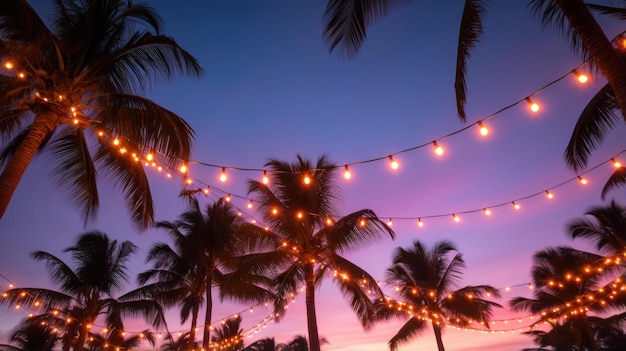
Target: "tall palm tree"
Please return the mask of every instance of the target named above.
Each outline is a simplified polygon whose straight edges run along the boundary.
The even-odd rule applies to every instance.
[[[68,335],[74,351],[82,351],[91,326],[96,322],[99,316],[104,315],[105,319],[104,324],[110,330],[123,330],[122,317],[127,316],[133,317],[141,315],[154,326],[158,327],[165,323],[161,306],[151,299],[131,299],[132,294],[116,297],[112,296],[128,278],[126,264],[131,254],[136,251],[136,246],[129,241],[119,243],[115,240],[110,240],[108,236],[101,232],[93,231],[81,234],[75,244],[64,250],[72,254],[73,266],[68,265],[59,258],[45,251],[33,252],[34,259],[46,262],[53,283],[60,285],[60,291],[41,288],[19,288],[6,290],[7,296],[0,303],[19,304],[25,307],[30,307],[40,304],[61,312],[70,322],[68,331],[73,331],[77,333]],[[64,345],[64,349],[69,350],[69,345]]]
[[[374,279],[364,270],[341,255],[362,245],[385,237],[394,238],[395,234],[386,224],[379,220],[374,212],[368,209],[362,209],[339,218],[337,208],[340,195],[335,184],[336,166],[323,154],[315,164],[298,154],[296,162],[292,163],[271,159],[266,165],[269,169],[271,180],[269,185],[253,180],[249,180],[249,193],[254,194],[262,217],[268,228],[263,237],[270,241],[266,251],[254,253],[245,258],[241,270],[261,275],[275,275],[274,282],[275,294],[282,299],[275,299],[275,309],[280,313],[284,308],[284,299],[298,292],[299,287],[304,286],[309,345],[311,351],[320,351],[320,343],[315,306],[315,291],[326,277],[332,277],[334,272],[342,272],[344,279],[335,279],[344,296],[358,315],[365,316],[371,303],[367,292],[368,288],[374,296],[383,296]]]
[[[439,351],[443,351],[442,329],[449,324],[455,326],[468,326],[474,321],[488,328],[493,309],[501,305],[483,298],[489,295],[499,299],[499,290],[488,285],[468,286],[457,289],[465,263],[461,255],[450,241],[437,241],[430,249],[417,239],[410,248],[396,248],[392,265],[386,270],[386,282],[396,287],[402,301],[410,306],[408,312],[412,312],[408,320],[390,340],[389,345],[391,350],[397,350],[399,345],[409,342],[412,338],[424,332],[430,322],[435,335]],[[382,298],[377,301],[374,314],[367,325],[371,327],[374,323],[392,318],[407,319],[407,309],[389,308],[387,299]]]
[[[48,323],[48,318],[37,316],[39,317],[28,318],[20,322],[13,330],[9,340],[10,344],[0,344],[0,351],[53,351],[59,339],[58,335],[54,330],[54,326]]]
[[[573,239],[580,238],[586,239],[595,245],[598,252],[614,255],[621,255],[626,249],[626,208],[612,200],[609,206],[594,206],[585,214],[591,217],[576,219],[568,224],[569,233]]]
[[[619,119],[626,121],[626,62],[621,51],[614,48],[589,9],[616,16],[620,19],[626,18],[623,9],[585,4],[584,0],[528,0],[528,5],[532,12],[540,17],[544,25],[552,24],[569,39],[574,50],[579,51],[596,66],[607,80],[608,84],[598,92],[581,114],[565,152],[566,163],[576,171],[586,166],[590,153],[598,147]],[[329,0],[324,15],[324,24],[323,35],[331,51],[337,49],[340,55],[350,58],[356,55],[366,37],[366,28],[376,20],[383,17],[392,9],[408,2],[408,0]],[[486,0],[465,0],[461,22],[457,53],[456,75],[454,84],[456,95],[458,116],[462,122],[466,120],[465,106],[467,93],[466,80],[466,69],[472,52],[480,40],[483,33],[482,21],[486,13]],[[616,170],[603,191],[605,193],[612,188],[621,186],[626,183],[626,174],[624,170]],[[621,111],[621,116],[614,112]]]
[[[218,290],[221,298],[226,298],[240,302],[258,302],[271,300],[273,295],[268,288],[271,283],[269,278],[246,276],[247,279],[234,280],[229,278],[239,262],[238,256],[243,254],[259,234],[245,228],[253,225],[242,222],[230,203],[221,199],[207,206],[205,215],[196,200],[192,200],[189,208],[176,222],[161,221],[156,226],[167,230],[174,243],[174,248],[165,243],[157,243],[151,249],[146,260],[153,263],[153,268],[140,274],[138,278],[139,285],[145,285],[135,291],[137,297],[153,297],[166,306],[181,304],[180,316],[183,323],[191,316],[191,323],[189,340],[190,348],[195,341],[195,333],[198,315],[202,306],[206,304],[202,347],[209,349],[214,287]]]
[[[122,0],[57,0],[53,2],[54,15],[50,29],[26,0],[5,0],[0,3],[0,60],[4,66],[0,74],[0,133],[6,142],[0,152],[0,219],[4,214],[24,173],[36,154],[43,154],[48,158],[54,176],[66,191],[69,199],[80,207],[86,220],[94,216],[98,207],[97,174],[104,174],[124,193],[134,222],[142,229],[153,223],[153,203],[147,178],[141,162],[142,158],[159,163],[166,168],[176,168],[189,158],[194,136],[192,128],[180,117],[139,94],[152,84],[179,74],[200,75],[202,70],[198,62],[171,38],[161,34],[161,19],[153,9],[145,5]]]
[[[215,348],[220,350],[229,351],[240,351],[244,349],[241,325],[242,317],[239,315],[223,322],[223,324],[215,330],[215,334],[212,338],[212,343],[217,344]]]
[[[534,286],[533,294],[534,298],[518,297],[511,299],[510,304],[513,311],[523,311],[542,315],[536,324],[546,321],[554,322],[562,318],[567,318],[571,324],[567,324],[567,328],[573,328],[577,335],[570,337],[573,347],[588,347],[595,351],[598,347],[587,313],[605,314],[611,307],[623,308],[625,302],[623,297],[612,298],[603,298],[607,295],[597,295],[598,291],[611,291],[610,285],[605,286],[601,285],[603,274],[610,274],[620,270],[618,266],[609,266],[603,267],[603,273],[592,270],[583,274],[585,267],[591,267],[603,261],[603,257],[595,254],[581,251],[565,246],[541,250],[534,254],[531,274]],[[567,276],[578,277],[566,280]],[[588,298],[593,295],[593,299]]]

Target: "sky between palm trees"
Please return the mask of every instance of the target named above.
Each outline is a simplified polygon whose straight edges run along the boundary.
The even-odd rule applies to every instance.
[[[323,2],[256,1],[212,2],[191,0],[185,2],[151,1],[165,22],[165,31],[201,62],[207,74],[199,80],[179,79],[149,93],[156,102],[184,117],[198,133],[193,159],[222,166],[261,168],[270,156],[292,162],[297,152],[314,159],[323,152],[340,165],[381,157],[440,138],[465,126],[457,120],[453,86],[456,44],[463,1],[426,3],[417,1],[393,12],[371,28],[362,52],[348,63],[329,53],[321,40]],[[481,139],[476,126],[439,142],[447,149],[444,157],[436,157],[429,146],[394,156],[401,164],[399,171],[390,171],[386,160],[351,166],[352,180],[339,180],[344,196],[344,213],[369,207],[386,220],[391,217],[398,239],[384,241],[350,255],[353,260],[381,280],[395,248],[418,239],[429,244],[442,239],[453,241],[468,263],[462,285],[487,284],[501,288],[529,282],[532,253],[551,245],[570,244],[581,249],[589,246],[569,240],[565,234],[566,223],[599,203],[601,186],[612,171],[608,163],[585,175],[591,183],[584,187],[574,181],[553,187],[576,176],[564,163],[562,154],[580,110],[602,84],[595,77],[585,86],[577,85],[571,76],[532,97],[542,103],[542,110],[533,116],[523,102],[487,121],[490,136]],[[45,267],[28,256],[39,249],[64,257],[61,252],[83,231],[97,229],[116,239],[131,240],[141,248],[130,264],[133,274],[145,271],[144,256],[154,240],[166,240],[167,232],[155,229],[139,234],[133,228],[120,196],[105,186],[98,220],[84,228],[80,217],[46,175],[46,165],[36,161],[25,176],[0,224],[0,272],[19,286],[50,286]],[[485,22],[485,36],[469,63],[467,119],[471,124],[526,96],[581,64],[565,40],[550,28],[542,30],[541,25],[520,2],[493,2]],[[329,340],[324,350],[381,350],[402,322],[381,325],[366,334],[336,288],[329,283],[317,294],[320,335]],[[519,349],[532,346],[531,338],[515,333],[489,335],[445,329],[444,342],[449,349],[480,350]],[[175,220],[185,209],[185,203],[177,197],[183,183],[153,171],[152,181],[157,220]],[[280,324],[271,324],[247,342],[268,336],[284,343],[307,329],[302,295],[298,297]],[[260,172],[229,171],[226,184],[218,180],[220,168],[192,165],[191,176],[223,191],[245,196],[247,178],[261,179]],[[591,167],[606,161],[626,148],[623,141],[624,126],[618,127],[590,161]],[[0,309],[0,335],[5,341],[10,330],[25,312]],[[249,328],[269,313],[261,306],[243,316],[242,327]],[[250,306],[226,304],[214,307],[215,320]],[[414,341],[422,350],[436,350],[434,338],[429,334]],[[610,39],[624,29],[615,21],[601,21]],[[503,292],[502,305],[515,296],[530,295],[523,286]],[[462,214],[460,223],[453,222],[451,214],[491,207],[493,214],[488,218],[481,212]],[[172,330],[179,330],[177,311],[173,310],[168,321]],[[495,319],[515,318],[521,315],[498,309]],[[607,198],[626,203],[624,191],[615,191]],[[48,1],[31,2],[46,17]],[[247,200],[234,198],[234,204],[247,211]],[[425,225],[419,229],[416,219],[403,220],[399,217],[422,217]],[[508,204],[515,199],[523,207],[517,212]],[[542,193],[549,189],[556,197],[550,201]],[[510,329],[511,325],[497,324],[494,329]],[[139,322],[128,329],[144,330]],[[386,292],[393,295],[393,287],[383,286]],[[626,164],[626,153],[618,157]]]

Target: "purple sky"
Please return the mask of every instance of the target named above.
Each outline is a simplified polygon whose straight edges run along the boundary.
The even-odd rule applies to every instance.
[[[326,152],[338,165],[351,164],[384,156],[437,139],[465,127],[456,117],[453,87],[458,29],[463,2],[413,2],[372,25],[362,51],[353,61],[343,61],[328,52],[321,39],[323,2],[251,1],[160,1],[151,2],[164,19],[165,33],[172,36],[201,62],[207,74],[199,80],[179,78],[148,93],[155,101],[185,118],[197,132],[194,160],[226,166],[260,168],[271,157],[293,161],[297,152],[313,159]],[[574,181],[552,188],[576,175],[565,166],[562,155],[579,112],[604,82],[593,76],[587,85],[580,86],[571,75],[532,97],[542,103],[542,111],[532,115],[524,102],[489,119],[490,136],[482,138],[475,127],[439,141],[447,149],[444,157],[436,157],[429,146],[394,156],[401,164],[399,171],[390,171],[386,160],[351,166],[353,177],[349,182],[336,173],[343,195],[343,214],[368,207],[386,220],[391,217],[398,239],[379,242],[348,255],[381,281],[395,248],[419,239],[429,244],[442,239],[452,240],[464,255],[467,266],[462,285],[489,284],[503,289],[503,306],[511,297],[530,294],[526,286],[504,291],[507,286],[528,283],[531,258],[535,251],[557,244],[588,248],[584,242],[569,240],[565,230],[566,222],[583,215],[591,206],[602,204],[599,191],[612,170],[608,163],[585,175],[591,183],[583,187]],[[153,242],[166,239],[166,232],[152,229],[140,234],[133,229],[120,195],[101,182],[102,204],[97,221],[84,227],[82,220],[47,175],[45,160],[37,158],[27,171],[0,225],[0,273],[19,286],[50,287],[45,265],[30,258],[29,253],[42,249],[70,261],[62,252],[82,231],[98,229],[119,240],[130,240],[142,248],[130,264],[133,276],[147,268],[143,257]],[[542,29],[541,23],[519,2],[492,2],[485,24],[485,35],[470,61],[468,79],[468,123],[473,123],[534,92],[582,63],[553,28]],[[386,344],[403,322],[385,324],[364,332],[337,288],[328,279],[317,295],[319,333],[329,341],[324,350],[386,350]],[[530,338],[515,332],[488,334],[445,329],[444,343],[449,350],[515,350],[534,346]],[[157,220],[175,220],[186,208],[177,196],[183,183],[151,171]],[[299,296],[279,325],[272,323],[246,342],[269,336],[282,343],[307,332],[303,296]],[[192,165],[191,176],[231,193],[246,196],[246,179],[260,179],[260,173],[230,171],[227,184],[218,182],[219,169]],[[590,166],[598,165],[623,151],[624,126],[619,126],[591,159]],[[516,212],[510,205],[493,208],[490,218],[480,212],[463,215],[459,224],[452,221],[451,214],[507,203],[549,189],[556,195],[551,201],[541,195],[518,201],[523,208]],[[0,337],[4,339],[13,325],[26,313],[0,307]],[[431,330],[399,350],[437,350]],[[215,320],[250,307],[225,303],[215,307]],[[262,307],[244,315],[243,324],[247,330],[270,312]],[[611,39],[623,29],[614,21],[603,21],[605,31]],[[167,318],[171,330],[181,330],[176,309]],[[419,229],[415,220],[398,219],[404,217],[428,217],[441,214],[446,216],[424,219],[425,226]],[[523,316],[503,309],[495,312],[498,320]],[[615,191],[607,198],[625,203],[624,191]],[[32,3],[42,13],[49,11],[46,0]],[[493,329],[510,329],[512,325],[499,322]],[[128,330],[144,330],[144,324],[128,325]],[[245,209],[247,200],[235,199],[234,204]],[[393,296],[393,287],[383,285],[385,292]],[[0,279],[2,289],[9,283]],[[626,154],[617,157],[626,163]]]

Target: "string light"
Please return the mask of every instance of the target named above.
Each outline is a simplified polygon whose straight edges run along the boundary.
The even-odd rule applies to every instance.
[[[418,222],[417,223],[418,227],[420,227],[420,228],[424,226],[424,223],[421,218],[418,218]]]
[[[390,166],[393,170],[397,170],[399,167],[399,163],[394,159],[392,155],[389,155],[388,157],[390,165]]]
[[[534,101],[529,97],[526,97],[525,99],[527,102],[532,112],[538,112],[540,108],[540,106]]]
[[[479,126],[479,131],[482,136],[487,136],[489,132],[488,128],[486,127],[482,121],[478,121],[477,124],[478,128]]]
[[[520,209],[520,205],[514,201],[511,202],[514,209],[518,210]]]
[[[582,185],[584,185],[588,184],[588,180],[585,178],[581,176],[577,176],[577,177]]]
[[[546,197],[549,199],[553,199],[554,197],[553,193],[552,193],[548,190],[546,190],[545,193],[546,193]]]
[[[347,180],[351,179],[351,175],[352,176],[350,171],[347,164],[346,166],[345,164],[344,169],[344,178]]]
[[[576,78],[580,83],[584,84],[588,82],[588,76],[579,72],[575,69],[573,69],[572,72]]]
[[[490,216],[492,213],[490,209],[488,208],[484,208],[483,211],[485,215]]]
[[[393,218],[389,218],[388,223],[387,221],[387,226],[390,227],[392,227],[393,224],[392,219]]]
[[[219,178],[221,182],[226,182],[228,178],[226,172],[226,168],[224,167],[223,166]]]
[[[457,215],[453,213],[452,216],[454,221],[456,222],[460,222],[460,217]]]
[[[180,173],[185,174],[188,170],[188,166],[186,164],[182,164],[180,167]]]
[[[433,143],[434,150],[437,155],[440,156],[444,154],[444,149],[435,141],[431,142]]]
[[[309,185],[311,183],[311,179],[308,174],[305,174],[303,178],[303,182],[305,185]]]
[[[611,161],[614,167],[617,168],[621,168],[621,163],[617,160],[615,158],[611,158]]]
[[[262,183],[267,185],[269,182],[269,178],[266,170],[264,170],[263,173]]]

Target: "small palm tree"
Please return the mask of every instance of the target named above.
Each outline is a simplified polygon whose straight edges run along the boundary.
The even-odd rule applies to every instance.
[[[246,351],[276,351],[276,345],[275,340],[272,336],[267,338],[261,339],[256,341],[243,349]]]
[[[484,296],[491,295],[496,298],[500,296],[498,290],[488,285],[468,286],[455,290],[460,280],[465,264],[462,256],[450,241],[437,241],[430,249],[417,239],[409,249],[397,248],[393,258],[393,265],[386,270],[386,283],[396,286],[401,299],[412,307],[413,314],[388,343],[392,351],[397,350],[399,345],[409,342],[412,338],[422,333],[430,322],[435,335],[439,351],[443,351],[442,328],[448,324],[455,326],[468,326],[475,320],[487,328],[494,308],[502,306],[494,302],[485,300]],[[376,322],[393,318],[407,318],[407,311],[389,307],[386,299],[379,299],[376,304],[376,311],[369,322],[369,326]]]
[[[238,314],[236,317],[230,318],[222,323],[222,325],[215,330],[215,334],[211,340],[214,344],[216,349],[227,351],[240,351],[244,349],[241,325],[242,317]]]
[[[0,3],[0,61],[5,65],[0,75],[0,133],[8,141],[0,151],[0,219],[4,214],[24,173],[36,154],[44,154],[51,162],[53,174],[66,191],[69,199],[80,207],[86,220],[94,216],[98,207],[97,175],[102,174],[111,179],[124,193],[134,222],[142,229],[153,223],[153,203],[146,174],[139,159],[144,158],[174,169],[189,158],[194,136],[192,128],[180,117],[139,94],[152,84],[179,74],[200,75],[202,70],[198,62],[171,38],[161,34],[161,19],[153,9],[145,5],[122,0],[61,0],[50,2],[54,5],[52,28],[48,28],[26,0],[5,0]]]
[[[21,322],[14,328],[9,340],[10,344],[0,344],[0,351],[53,351],[59,340],[58,334],[54,331],[55,326],[49,323],[45,315],[26,319]]]
[[[593,351],[599,350],[587,313],[589,312],[598,314],[605,313],[612,307],[624,308],[624,298],[603,299],[594,294],[594,299],[589,299],[590,294],[600,291],[612,291],[611,285],[604,286],[600,285],[604,274],[619,272],[621,268],[617,266],[604,266],[602,274],[592,270],[583,275],[577,275],[577,279],[562,279],[565,277],[575,275],[579,272],[584,272],[584,267],[592,267],[603,261],[603,257],[595,254],[577,250],[566,246],[561,246],[538,251],[533,257],[533,263],[531,274],[535,288],[533,292],[534,298],[518,297],[511,299],[510,304],[513,311],[523,311],[542,315],[535,324],[550,321],[554,322],[559,319],[564,317],[568,319],[570,323],[562,326],[554,323],[554,327],[574,329],[574,335],[569,331],[572,345],[581,348],[588,347]],[[582,307],[577,304],[584,300],[588,301]],[[554,335],[562,333],[555,331]]]
[[[595,245],[597,250],[602,253],[613,255],[621,255],[626,248],[626,208],[613,201],[607,206],[594,206],[585,214],[592,218],[582,218],[571,221],[568,225],[569,232],[572,238],[581,238],[586,239]]]
[[[0,303],[19,304],[25,307],[31,307],[40,303],[51,310],[59,311],[73,322],[68,324],[68,337],[65,341],[64,349],[69,349],[69,344],[74,345],[73,351],[82,351],[90,329],[100,315],[105,315],[105,325],[110,330],[123,330],[122,317],[142,315],[156,327],[162,326],[165,322],[161,306],[151,299],[131,299],[132,293],[114,299],[113,295],[127,279],[127,262],[131,254],[135,252],[136,246],[129,241],[117,242],[101,232],[94,231],[81,234],[74,246],[68,247],[65,252],[71,252],[74,263],[73,267],[51,254],[44,251],[33,252],[34,259],[46,262],[53,283],[60,284],[60,291],[38,288],[23,288],[7,290],[5,296]]]
[[[190,332],[186,332],[180,334],[176,340],[172,335],[168,333],[164,338],[165,342],[160,346],[160,351],[188,351],[190,344]],[[191,350],[199,349],[199,343],[192,343]]]
[[[181,215],[179,220],[174,222],[160,221],[156,226],[167,230],[174,243],[174,248],[165,243],[157,243],[151,249],[146,260],[153,263],[153,269],[141,273],[138,278],[139,284],[144,286],[135,291],[137,297],[152,297],[166,306],[181,305],[181,323],[191,317],[191,323],[189,339],[190,345],[195,342],[195,331],[198,324],[197,319],[202,305],[206,305],[203,339],[203,348],[209,348],[213,301],[212,293],[217,289],[222,299],[226,298],[240,302],[257,302],[271,300],[274,295],[266,288],[271,283],[268,278],[258,277],[252,279],[252,275],[246,275],[246,279],[230,279],[232,271],[236,269],[239,256],[245,253],[251,242],[255,240],[253,236],[258,234],[244,228],[251,225],[240,220],[230,203],[221,199],[206,208],[205,215],[196,200],[192,200],[189,209]]]
[[[296,162],[292,164],[275,159],[271,160],[265,165],[270,168],[271,185],[253,180],[249,180],[249,193],[256,194],[256,202],[268,229],[264,234],[268,250],[244,257],[240,270],[254,274],[274,276],[275,295],[283,298],[297,294],[300,286],[304,286],[309,343],[311,351],[320,351],[320,344],[315,307],[315,291],[325,277],[331,277],[340,271],[345,279],[335,279],[342,292],[358,315],[365,316],[371,304],[367,289],[375,296],[382,296],[382,292],[373,278],[364,270],[341,255],[354,250],[363,244],[385,237],[394,238],[395,234],[386,224],[379,220],[374,212],[368,209],[363,209],[338,218],[337,205],[339,194],[334,182],[336,166],[325,155],[320,157],[315,164],[299,155]],[[275,299],[275,308],[280,314],[284,309],[285,301]]]

